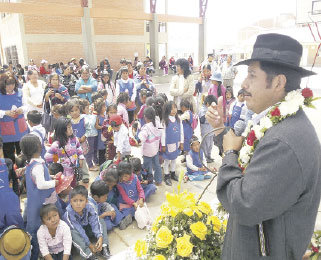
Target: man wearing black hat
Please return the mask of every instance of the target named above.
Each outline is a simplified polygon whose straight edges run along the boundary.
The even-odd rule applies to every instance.
[[[301,260],[309,244],[314,228],[317,213],[320,201],[321,171],[321,147],[314,128],[302,109],[308,91],[299,91],[302,77],[315,74],[298,66],[302,55],[302,47],[300,43],[287,36],[276,34],[259,35],[254,46],[251,59],[241,62],[236,65],[248,65],[248,75],[242,84],[248,108],[255,112],[251,125],[247,128],[243,134],[246,138],[236,136],[233,131],[226,129],[215,131],[214,142],[223,148],[225,155],[218,175],[217,186],[217,195],[224,208],[229,212],[229,219],[225,239],[222,258],[228,260],[285,259],[294,259]],[[223,121],[222,100],[219,100],[217,106],[210,107],[206,116],[210,124],[215,128],[224,126]]]

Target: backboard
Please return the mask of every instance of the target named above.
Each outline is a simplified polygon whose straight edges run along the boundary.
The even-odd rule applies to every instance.
[[[316,22],[321,22],[321,0],[296,0],[296,21],[298,24],[302,24]]]

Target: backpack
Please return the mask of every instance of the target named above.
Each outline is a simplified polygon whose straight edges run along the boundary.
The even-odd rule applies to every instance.
[[[189,121],[190,120],[185,120],[188,122],[191,126],[194,131],[196,129],[198,125],[199,119],[198,115],[196,113],[192,113],[192,123],[190,124]]]

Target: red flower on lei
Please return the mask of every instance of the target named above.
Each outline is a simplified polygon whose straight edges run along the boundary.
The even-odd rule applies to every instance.
[[[280,116],[281,115],[280,112],[279,108],[277,107],[272,111],[271,112],[271,116]]]
[[[253,130],[251,130],[248,135],[247,139],[247,143],[249,146],[253,146],[254,142],[257,138],[256,139],[255,131]]]
[[[304,88],[301,93],[302,95],[305,99],[308,98],[312,98],[313,97],[313,93],[311,89],[307,88]]]
[[[315,253],[319,253],[319,249],[316,247],[312,246],[312,251]]]

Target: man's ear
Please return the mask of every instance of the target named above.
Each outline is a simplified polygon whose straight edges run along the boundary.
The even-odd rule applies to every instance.
[[[274,78],[276,86],[277,89],[281,91],[285,91],[285,87],[287,80],[285,75],[281,74],[279,75],[278,75]]]

